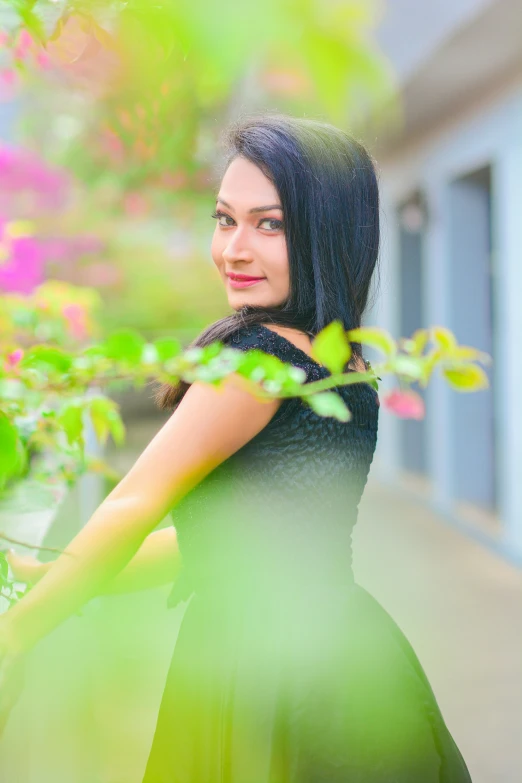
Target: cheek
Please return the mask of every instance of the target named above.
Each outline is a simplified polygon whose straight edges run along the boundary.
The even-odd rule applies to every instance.
[[[223,264],[222,249],[222,241],[218,233],[215,231],[212,238],[211,247],[211,255],[214,263],[219,269]]]
[[[280,285],[287,285],[289,278],[289,266],[286,243],[283,239],[274,250],[271,256],[271,266],[274,277]]]

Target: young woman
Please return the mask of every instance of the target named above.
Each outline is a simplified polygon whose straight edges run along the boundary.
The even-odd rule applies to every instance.
[[[381,605],[354,581],[351,563],[351,536],[376,445],[379,407],[378,393],[365,381],[337,389],[353,415],[348,423],[319,416],[297,398],[265,402],[251,394],[235,374],[219,389],[199,383],[160,387],[156,396],[161,407],[176,411],[68,548],[76,557],[61,555],[31,592],[3,617],[0,629],[4,668],[95,593],[175,581],[168,605],[189,599],[174,651],[143,783],[468,783],[471,776],[442,716],[428,680],[409,642]],[[240,350],[257,348],[299,368],[307,382],[326,378],[330,372],[311,357],[311,338],[331,321],[339,319],[347,330],[361,325],[379,249],[379,202],[376,172],[366,149],[342,131],[323,123],[277,115],[263,115],[238,122],[228,131],[228,156],[217,196],[212,256],[234,312],[211,326],[194,343],[201,346],[218,339]],[[355,344],[347,372],[365,370],[360,344]],[[148,534],[172,508],[175,529]]]

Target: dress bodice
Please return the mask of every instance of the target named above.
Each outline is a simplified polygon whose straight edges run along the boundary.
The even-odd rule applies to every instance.
[[[351,534],[357,519],[357,509],[367,480],[377,441],[379,403],[378,392],[367,382],[335,388],[343,398],[352,415],[348,422],[318,415],[299,398],[285,398],[269,423],[253,438],[194,487],[172,511],[183,565],[167,603],[172,607],[206,585],[222,586],[233,573],[237,578],[251,579],[270,562],[274,582],[304,577],[309,584],[311,572],[319,579],[353,579],[351,564]],[[230,347],[245,350],[256,348],[304,370],[307,383],[329,377],[329,371],[288,340],[265,326],[240,326],[227,341]]]

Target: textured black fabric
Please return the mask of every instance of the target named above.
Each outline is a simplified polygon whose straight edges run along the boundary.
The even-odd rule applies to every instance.
[[[365,485],[376,445],[379,403],[378,394],[368,383],[337,388],[353,415],[349,423],[319,416],[298,398],[285,399],[269,423],[262,431],[203,480],[174,510],[173,518],[185,568],[174,586],[168,601],[170,607],[188,598],[194,587],[191,582],[199,575],[198,561],[209,568],[208,558],[203,557],[201,547],[218,546],[214,534],[224,539],[223,529],[217,530],[215,521],[220,500],[226,505],[228,518],[232,506],[256,513],[265,529],[272,517],[271,506],[277,506],[277,520],[282,525],[284,516],[292,522],[289,532],[292,536],[307,532],[307,525],[318,519],[333,525],[338,523],[337,539],[318,529],[320,540],[336,548],[340,543],[344,554],[341,564],[347,579],[351,578],[351,531],[356,521],[357,507]],[[283,337],[263,326],[239,329],[229,342],[231,347],[245,350],[257,348],[306,371],[306,383],[329,377],[329,371]],[[227,555],[222,552],[220,563],[227,562]],[[232,546],[229,533],[227,545]]]
[[[471,780],[461,755],[444,722],[428,680],[408,640],[383,607],[353,579],[351,537],[376,445],[379,408],[378,393],[366,382],[337,388],[353,415],[349,423],[319,416],[298,399],[284,400],[267,427],[196,486],[172,512],[184,567],[169,597],[170,607],[190,598],[175,647],[143,783],[467,783]],[[258,348],[304,370],[307,383],[324,378],[330,373],[289,341],[264,326],[238,328],[229,345],[242,349]]]

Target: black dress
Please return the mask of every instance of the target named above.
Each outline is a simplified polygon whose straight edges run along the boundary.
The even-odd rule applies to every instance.
[[[189,598],[170,666],[143,783],[469,783],[467,767],[443,719],[432,690],[414,650],[394,620],[366,590],[354,582],[351,560],[351,536],[376,445],[379,407],[378,393],[367,383],[360,383],[338,388],[353,416],[347,423],[319,416],[298,399],[285,399],[266,427],[194,488],[172,512],[184,568],[169,597],[170,607]],[[308,382],[328,377],[329,372],[286,339],[263,326],[237,328],[229,344],[240,349],[258,348],[304,371]]]

